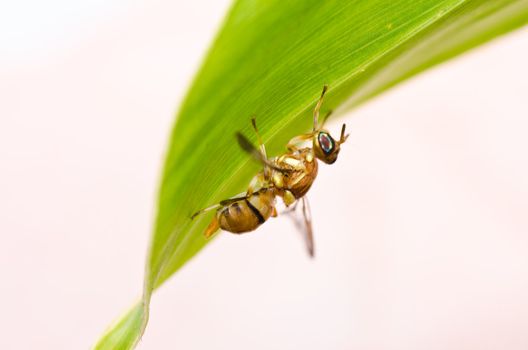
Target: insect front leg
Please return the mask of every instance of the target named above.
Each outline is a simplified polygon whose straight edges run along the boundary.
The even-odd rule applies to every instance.
[[[312,139],[314,134],[312,133],[305,133],[307,134],[302,134],[294,137],[288,142],[286,146],[289,151],[293,152],[301,148],[302,144]]]
[[[321,126],[322,124],[322,128],[324,126],[329,117],[333,112],[332,110],[329,110],[324,117]]]
[[[319,127],[318,122],[320,109],[322,105],[325,94],[328,89],[328,85],[324,85],[322,93],[314,109],[313,116],[313,131],[319,130]]]

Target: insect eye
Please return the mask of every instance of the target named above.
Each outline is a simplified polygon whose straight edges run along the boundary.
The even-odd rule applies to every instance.
[[[324,132],[320,132],[318,136],[318,138],[319,144],[321,148],[326,155],[330,154],[334,150],[335,144],[334,140],[332,138],[328,133]]]

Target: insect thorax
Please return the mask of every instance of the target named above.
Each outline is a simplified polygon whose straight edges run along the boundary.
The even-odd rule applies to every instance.
[[[293,152],[287,153],[275,159],[275,163],[281,168],[291,170],[288,172],[273,171],[272,181],[278,189],[289,190],[297,198],[303,197],[307,192],[311,186],[317,175],[318,167],[317,162],[314,157],[312,149],[308,148],[304,148]]]

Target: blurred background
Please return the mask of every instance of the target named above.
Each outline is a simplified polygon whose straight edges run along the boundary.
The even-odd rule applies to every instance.
[[[222,234],[154,295],[149,326],[139,349],[511,349],[528,349],[528,104],[528,29],[521,29],[404,83],[352,113],[334,118],[328,127],[337,134],[341,122],[346,121],[351,135],[334,166],[323,166],[310,195],[316,240],[316,260],[309,260],[299,235],[288,218],[273,219],[255,233],[242,236]],[[226,1],[107,1],[27,0],[0,4],[0,273],[2,277],[1,349],[85,349],[90,347],[110,323],[136,300],[141,290],[145,256],[153,217],[157,183],[167,137],[179,104],[230,3]]]

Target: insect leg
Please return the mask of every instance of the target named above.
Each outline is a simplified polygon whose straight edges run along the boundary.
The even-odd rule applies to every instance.
[[[194,213],[191,217],[192,220],[199,215],[200,215],[209,211],[217,209],[222,206],[224,206],[242,199],[246,199],[246,194],[244,193],[240,193],[234,197],[223,200],[218,203],[206,208],[200,210]]]
[[[211,206],[200,210],[196,212],[191,216],[191,220],[192,220],[199,215],[200,215],[206,212],[217,209],[218,208],[223,205],[221,204],[216,204]]]
[[[302,134],[294,137],[288,142],[286,146],[288,150],[292,152],[298,149],[299,149],[301,144],[310,140],[311,140],[314,134],[312,133],[308,133],[306,134]]]
[[[204,234],[206,238],[210,238],[220,227],[220,225],[216,215],[215,215],[205,231]],[[214,205],[209,207],[198,211],[191,216],[191,220],[192,220],[197,216],[204,213],[209,211],[214,210],[222,206],[222,204],[216,204]]]
[[[319,129],[318,121],[319,117],[319,113],[323,100],[325,94],[328,89],[328,85],[324,85],[322,93],[320,98],[315,107],[313,114],[313,131],[315,131]]]
[[[323,127],[324,125],[328,119],[329,117],[333,112],[332,110],[329,110],[323,118],[322,125]]]
[[[234,197],[223,200],[219,203],[221,206],[225,206],[238,201],[248,198],[248,196],[244,193],[240,193],[240,194]]]

